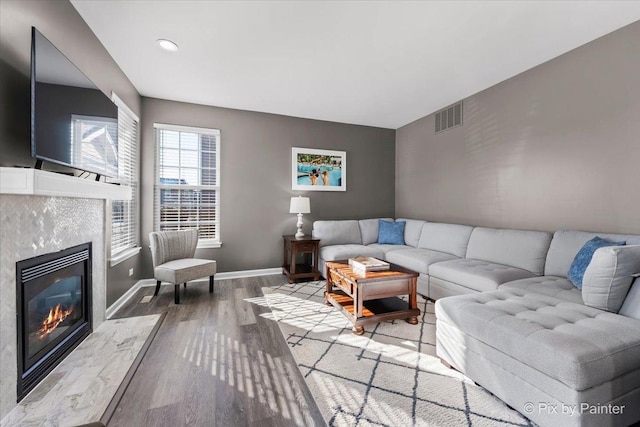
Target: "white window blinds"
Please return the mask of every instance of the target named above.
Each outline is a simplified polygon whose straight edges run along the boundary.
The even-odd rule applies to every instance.
[[[114,93],[112,97],[118,108],[118,182],[122,185],[131,187],[131,200],[116,200],[112,202],[112,225],[111,258],[128,249],[135,248],[139,245],[138,236],[138,202],[139,198],[138,173],[138,134],[139,120],[131,111]]]
[[[199,247],[214,247],[220,244],[219,194],[220,188],[220,131],[215,129],[194,128],[154,123],[156,143],[155,223],[155,229],[159,231],[198,228],[200,234]]]

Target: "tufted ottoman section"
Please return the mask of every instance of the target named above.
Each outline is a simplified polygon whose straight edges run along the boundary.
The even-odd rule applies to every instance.
[[[580,403],[628,405],[624,416],[598,416],[576,413],[571,415],[534,412],[524,414],[540,425],[570,425],[583,426],[626,425],[640,416],[637,406],[630,403],[640,401],[640,321],[546,295],[534,293],[525,286],[440,299],[436,303],[437,333],[437,355],[521,412],[527,403],[551,402],[579,407]]]
[[[612,378],[640,368],[640,321],[547,296],[530,293],[519,289],[510,289],[484,293],[467,295],[439,300],[436,305],[436,315],[438,319],[454,325],[467,334],[543,373],[557,379],[576,390],[583,390],[607,381]]]

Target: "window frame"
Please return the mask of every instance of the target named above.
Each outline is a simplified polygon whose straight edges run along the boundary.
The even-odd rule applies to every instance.
[[[218,129],[197,127],[159,123],[154,123],[155,165],[154,190],[154,231],[160,231],[160,205],[161,199],[160,194],[161,190],[200,190],[215,191],[215,222],[215,238],[199,238],[197,248],[218,248],[222,246],[221,231],[220,199],[221,187],[220,177],[221,147],[221,131]],[[216,173],[214,185],[160,184],[161,155],[159,134],[162,130],[189,133],[194,133],[200,135],[215,135],[216,143],[215,147],[216,159],[215,165]],[[197,170],[202,171],[202,165]],[[183,151],[179,147],[177,151]]]
[[[112,267],[136,255],[141,251],[140,240],[140,184],[139,186],[140,173],[139,153],[140,147],[140,118],[112,91],[112,100],[118,108],[119,119],[121,114],[125,116],[135,124],[135,138],[128,150],[133,157],[129,162],[131,168],[130,175],[123,181],[121,175],[117,178],[116,182],[131,189],[131,198],[127,200],[123,200],[129,211],[126,216],[128,220],[128,237],[125,239],[127,243],[123,246],[114,247],[113,231],[114,229],[114,202],[120,202],[119,200],[111,201],[110,211],[111,217],[110,223],[111,223],[109,251],[110,266]],[[119,143],[120,145],[120,132],[118,134]],[[120,128],[120,119],[117,126]]]

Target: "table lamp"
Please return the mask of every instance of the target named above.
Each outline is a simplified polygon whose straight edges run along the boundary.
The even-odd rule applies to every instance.
[[[300,239],[304,237],[302,229],[303,224],[302,219],[304,213],[310,213],[310,199],[307,197],[297,196],[299,197],[292,197],[290,203],[290,213],[296,213],[298,218],[297,224],[297,231],[295,235],[295,239]]]

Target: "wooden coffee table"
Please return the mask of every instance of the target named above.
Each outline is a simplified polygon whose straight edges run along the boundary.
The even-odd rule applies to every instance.
[[[353,325],[352,331],[359,336],[365,332],[362,325],[395,319],[404,319],[411,324],[417,324],[420,311],[417,307],[417,298],[416,294],[418,273],[390,263],[390,269],[385,271],[370,272],[363,274],[355,273],[346,260],[326,263],[328,273],[326,282],[325,303],[340,309]],[[409,295],[408,303],[398,297],[404,295]]]

